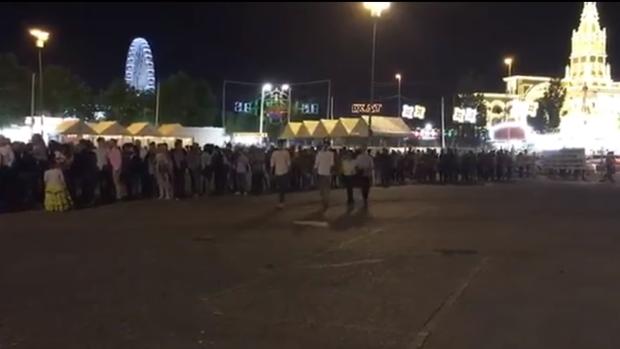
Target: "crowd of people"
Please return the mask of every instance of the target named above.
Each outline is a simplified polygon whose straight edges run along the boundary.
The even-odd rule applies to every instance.
[[[329,190],[333,188],[347,188],[347,203],[353,204],[353,188],[360,187],[365,203],[372,185],[386,186],[413,183],[476,183],[482,181],[510,181],[514,176],[524,177],[533,174],[534,158],[525,152],[516,154],[506,151],[459,152],[449,149],[438,152],[434,150],[405,150],[332,148],[326,140],[320,147],[285,147],[284,142],[269,148],[235,146],[194,145],[185,146],[178,139],[170,149],[166,143],[142,145],[140,141],[119,145],[115,139],[96,138],[96,144],[84,139],[74,143],[44,142],[40,135],[34,135],[29,143],[12,142],[0,136],[0,212],[41,207],[51,211],[63,211],[73,207],[87,207],[122,200],[147,199],[180,199],[205,195],[259,195],[264,193],[279,192],[281,206],[286,192],[319,189],[325,209],[328,202]]]

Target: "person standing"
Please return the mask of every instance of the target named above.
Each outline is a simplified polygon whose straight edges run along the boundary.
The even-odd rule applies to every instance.
[[[279,195],[279,202],[277,207],[280,209],[284,208],[285,194],[288,188],[289,180],[289,173],[291,165],[291,160],[289,152],[284,146],[284,140],[278,140],[278,147],[272,154],[270,160],[270,165],[272,172],[275,177]]]
[[[355,167],[357,175],[358,182],[360,186],[364,203],[364,207],[368,207],[368,198],[369,194],[370,186],[372,182],[372,175],[374,172],[374,161],[372,157],[366,149],[366,146],[362,146],[362,150],[355,160]]]
[[[103,137],[100,137],[96,139],[97,147],[95,152],[96,156],[97,169],[96,186],[96,192],[97,200],[101,203],[111,201],[111,172],[111,167],[108,160],[108,155],[109,147]]]
[[[331,177],[335,163],[334,154],[329,148],[329,142],[324,141],[322,149],[316,154],[314,168],[318,176],[320,194],[322,202],[323,211],[327,211],[329,204],[329,196],[331,185]]]
[[[355,171],[355,161],[353,155],[351,151],[345,149],[343,153],[341,165],[342,167],[342,177],[344,185],[346,189],[347,197],[347,205],[350,206],[354,205],[353,189],[354,185],[356,169]]]
[[[181,199],[185,197],[185,176],[187,168],[186,151],[183,147],[182,141],[178,139],[175,142],[173,151],[172,152],[172,161],[174,173],[173,174],[174,191],[174,195],[176,199]]]
[[[201,151],[198,143],[193,143],[187,155],[187,161],[188,171],[190,176],[191,186],[191,192],[194,197],[196,197],[200,195],[202,191],[202,181],[201,170],[202,166],[201,161]]]
[[[117,144],[116,139],[112,139],[109,144],[107,156],[111,169],[112,177],[115,189],[116,200],[122,200],[125,194],[121,180],[122,160],[122,154]]]
[[[45,200],[44,204],[46,211],[53,212],[60,212],[68,210],[72,207],[72,201],[68,191],[64,176],[59,163],[54,162],[51,168],[44,173],[45,193]]]
[[[157,146],[157,152],[155,156],[155,175],[158,187],[159,199],[164,199],[169,200],[173,198],[172,178],[173,170],[172,160],[171,160],[166,143],[162,143]]]
[[[250,171],[250,162],[243,149],[237,149],[237,155],[235,161],[236,187],[237,190],[236,195],[247,195],[247,191],[248,174]]]
[[[615,173],[615,157],[613,152],[608,152],[605,158],[605,174],[601,182],[609,181],[613,183],[615,182],[614,177],[613,177]]]
[[[202,194],[210,194],[212,189],[213,167],[212,163],[213,155],[213,146],[208,144],[204,146],[203,151],[201,155],[201,164],[203,180],[202,187],[203,189]]]

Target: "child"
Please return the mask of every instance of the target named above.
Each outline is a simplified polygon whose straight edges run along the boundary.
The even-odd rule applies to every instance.
[[[50,212],[60,212],[69,210],[72,206],[72,201],[67,189],[64,177],[60,165],[57,161],[53,161],[51,168],[44,173],[45,193],[45,200],[44,205],[46,210]]]

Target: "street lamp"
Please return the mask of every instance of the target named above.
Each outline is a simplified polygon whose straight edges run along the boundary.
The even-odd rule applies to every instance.
[[[391,2],[364,2],[363,5],[365,9],[369,10],[370,14],[373,19],[372,49],[371,58],[371,70],[370,93],[370,108],[368,126],[368,131],[369,141],[372,134],[372,110],[374,102],[374,86],[375,64],[376,33],[378,20],[383,12],[389,9]]]
[[[42,115],[43,109],[43,82],[42,59],[42,49],[44,48],[45,44],[49,38],[50,34],[51,33],[35,28],[29,30],[29,33],[36,39],[35,43],[38,50],[39,79],[39,109]]]
[[[507,57],[504,59],[504,63],[507,67],[508,71],[508,76],[511,76],[512,74],[512,70],[513,58],[511,57]]]
[[[264,117],[264,101],[265,93],[272,90],[273,86],[269,83],[265,83],[262,87],[261,94],[260,112],[259,119],[259,132],[262,138],[263,129]]]
[[[288,84],[284,84],[281,86],[281,90],[286,93],[287,101],[288,102],[287,109],[287,123],[290,123],[291,119],[290,120],[291,112],[291,96],[292,90],[290,85]]]
[[[398,107],[397,116],[400,117],[401,111],[401,83],[402,77],[400,73],[395,74],[395,78],[398,82]]]

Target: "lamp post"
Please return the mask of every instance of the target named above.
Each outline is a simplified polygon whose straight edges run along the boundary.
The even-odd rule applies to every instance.
[[[508,76],[510,77],[512,74],[512,70],[513,58],[511,57],[507,57],[504,59],[504,63],[507,67],[508,71]]]
[[[290,123],[291,119],[290,115],[291,113],[291,94],[292,90],[290,85],[288,84],[284,84],[281,86],[281,90],[286,93],[288,105],[287,106],[287,123]]]
[[[372,116],[374,100],[374,87],[375,65],[376,34],[378,21],[382,13],[390,7],[390,2],[364,2],[363,4],[365,9],[369,10],[371,16],[373,20],[372,43],[371,63],[370,96],[370,109],[368,121],[368,133],[369,141],[372,134]]]
[[[400,73],[397,73],[395,76],[396,81],[397,79],[398,85],[398,102],[397,117],[400,117],[401,115],[401,83],[402,77]]]
[[[270,83],[265,83],[267,84],[263,84],[261,91],[260,113],[259,118],[259,132],[262,138],[263,131],[264,117],[264,104],[265,92],[270,91],[271,91],[273,87]]]
[[[36,39],[35,43],[38,50],[38,57],[39,79],[39,111],[42,115],[43,109],[43,82],[42,59],[42,50],[44,47],[46,42],[49,38],[50,34],[48,32],[35,28],[29,30],[29,33]]]

